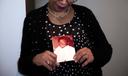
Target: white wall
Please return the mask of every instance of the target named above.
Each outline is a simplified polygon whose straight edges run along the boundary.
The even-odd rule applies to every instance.
[[[113,49],[113,55],[110,62],[106,65],[103,68],[103,70],[104,76],[128,76],[128,58],[127,60],[128,56],[128,50],[127,52],[128,48],[128,35],[127,31],[128,27],[128,0],[78,0],[78,2],[77,3],[88,7],[93,11],[97,18],[108,40],[112,45]],[[36,8],[40,7],[41,6],[47,2],[49,0],[36,0]]]
[[[25,16],[25,0],[0,0],[0,76],[17,76],[15,75],[19,72],[17,72],[17,61],[19,57],[20,51],[21,34],[22,28],[23,20]]]

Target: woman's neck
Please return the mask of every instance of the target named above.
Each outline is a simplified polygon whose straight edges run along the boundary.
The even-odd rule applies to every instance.
[[[67,7],[69,8],[62,10],[64,11],[58,12],[54,10],[48,6],[48,10],[49,14],[51,14],[53,16],[57,18],[62,18],[69,14],[69,13],[71,9],[71,7]]]
[[[74,15],[74,11],[73,8],[71,8],[68,14],[63,17],[56,17],[52,15],[52,14],[48,12],[48,17],[49,19],[53,24],[60,25],[68,23],[70,23],[70,20],[71,22],[75,14]]]

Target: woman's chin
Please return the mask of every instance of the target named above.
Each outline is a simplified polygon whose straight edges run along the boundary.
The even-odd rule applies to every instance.
[[[57,5],[56,8],[57,11],[63,11],[67,9],[69,7],[66,5]]]

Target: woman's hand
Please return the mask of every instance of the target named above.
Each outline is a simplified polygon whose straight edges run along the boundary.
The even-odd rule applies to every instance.
[[[93,62],[94,58],[94,57],[90,49],[85,47],[86,48],[83,48],[77,51],[77,52],[74,57],[75,62],[77,62],[82,63],[82,67],[83,67],[92,62]]]
[[[38,54],[33,58],[33,63],[34,63],[38,66],[43,66],[47,68],[48,70],[53,71],[51,70],[55,69],[56,65],[57,61],[56,63],[57,57],[54,53],[49,51],[45,51],[45,52]]]

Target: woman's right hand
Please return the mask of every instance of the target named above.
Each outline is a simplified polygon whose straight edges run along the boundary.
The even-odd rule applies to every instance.
[[[34,63],[38,66],[43,66],[47,68],[48,70],[52,71],[54,68],[55,70],[55,68],[57,64],[56,65],[57,61],[57,57],[55,53],[54,55],[54,53],[47,50],[47,51],[44,52],[36,55],[33,59],[33,63]]]

